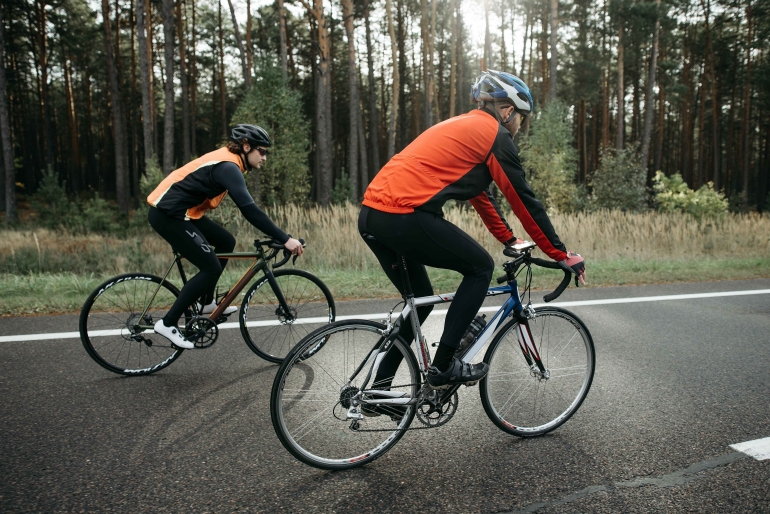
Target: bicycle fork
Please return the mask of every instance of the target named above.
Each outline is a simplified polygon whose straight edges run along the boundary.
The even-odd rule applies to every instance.
[[[550,374],[543,364],[539,353],[534,342],[534,338],[529,323],[529,317],[525,314],[525,310],[523,308],[513,316],[518,320],[517,333],[517,337],[521,350],[533,376],[538,376],[542,379],[548,379]]]

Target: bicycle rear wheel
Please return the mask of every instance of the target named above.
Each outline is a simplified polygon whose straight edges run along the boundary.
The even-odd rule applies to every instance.
[[[499,428],[514,435],[526,437],[543,435],[557,428],[569,419],[578,409],[589,391],[593,378],[595,363],[594,347],[590,333],[581,320],[566,310],[554,307],[543,307],[535,310],[537,316],[529,321],[533,342],[545,368],[545,374],[527,362],[520,340],[519,323],[514,320],[507,323],[494,338],[483,360],[490,365],[490,373],[480,382],[480,396],[487,415]]]
[[[348,419],[349,408],[356,405],[362,385],[372,365],[364,365],[375,350],[382,344],[384,325],[366,320],[350,320],[333,323],[318,329],[302,340],[285,359],[274,380],[271,395],[271,417],[275,431],[285,448],[298,459],[311,466],[331,470],[347,469],[368,463],[387,452],[402,436],[414,418],[415,408],[411,406],[381,408],[380,413],[369,412],[360,420]],[[373,384],[373,375],[366,388],[387,388],[397,396],[416,398],[420,383],[420,375],[415,357],[403,341],[395,339],[385,359],[401,356],[403,360],[395,373],[378,377],[380,384]]]
[[[314,330],[335,320],[335,307],[333,298],[325,284],[317,277],[303,270],[291,269],[281,269],[273,272],[277,284],[284,297],[289,308],[289,312],[285,313],[266,275],[257,281],[247,292],[242,303],[239,318],[242,336],[250,349],[262,358],[271,362],[280,363],[294,346],[304,337]]]
[[[151,327],[164,316],[168,309],[177,299],[179,292],[175,286],[154,275],[141,273],[130,273],[117,276],[103,283],[89,295],[80,313],[79,328],[82,343],[89,355],[104,368],[115,373],[127,375],[146,375],[165,368],[180,356],[183,350],[173,346],[167,339],[154,333]],[[152,302],[144,317],[139,318],[152,297]],[[188,319],[193,315],[189,311],[185,315]]]

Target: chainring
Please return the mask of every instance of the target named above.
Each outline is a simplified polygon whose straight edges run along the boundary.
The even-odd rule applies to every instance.
[[[459,398],[456,391],[449,399],[441,402],[441,391],[431,391],[417,402],[416,416],[422,424],[429,428],[433,428],[442,426],[450,421],[456,412],[459,402]]]
[[[196,348],[203,349],[211,346],[218,340],[218,328],[216,323],[208,317],[195,316],[186,324],[185,331],[185,337],[188,341],[192,341]]]

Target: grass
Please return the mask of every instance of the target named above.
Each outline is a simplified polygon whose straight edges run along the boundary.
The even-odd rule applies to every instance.
[[[569,249],[580,252],[586,258],[590,286],[603,286],[770,277],[770,217],[757,215],[727,215],[718,219],[696,220],[689,216],[651,212],[636,214],[616,212],[553,214],[554,227]],[[144,271],[162,275],[172,260],[168,245],[147,226],[122,237],[96,234],[80,235],[48,230],[8,230],[0,232],[4,244],[0,252],[0,315],[19,315],[78,312],[88,294],[104,280],[116,274],[131,271]],[[297,266],[315,273],[326,282],[336,299],[377,298],[396,297],[397,293],[357,233],[358,206],[338,206],[328,209],[285,206],[271,209],[270,216],[288,232],[306,239],[310,245]],[[447,210],[446,217],[490,250],[498,265],[504,260],[499,243],[493,239],[473,210],[456,208]],[[247,224],[230,202],[214,215],[237,236],[238,250],[245,251],[259,234]],[[429,269],[436,292],[448,292],[456,289],[461,277],[451,271]],[[534,284],[537,289],[553,289],[561,277],[558,271],[536,270]],[[240,278],[245,261],[234,261],[229,265],[221,282],[225,288]],[[516,235],[526,235],[513,215],[507,215]],[[180,283],[174,271],[171,280]]]

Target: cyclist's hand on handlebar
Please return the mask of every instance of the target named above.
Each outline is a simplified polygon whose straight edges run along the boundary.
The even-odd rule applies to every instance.
[[[570,271],[576,275],[582,285],[586,285],[586,276],[584,259],[578,253],[567,252],[567,259],[559,262],[560,265],[566,270]]]
[[[304,249],[302,244],[298,239],[291,238],[283,245],[291,254],[299,256],[303,254]]]

